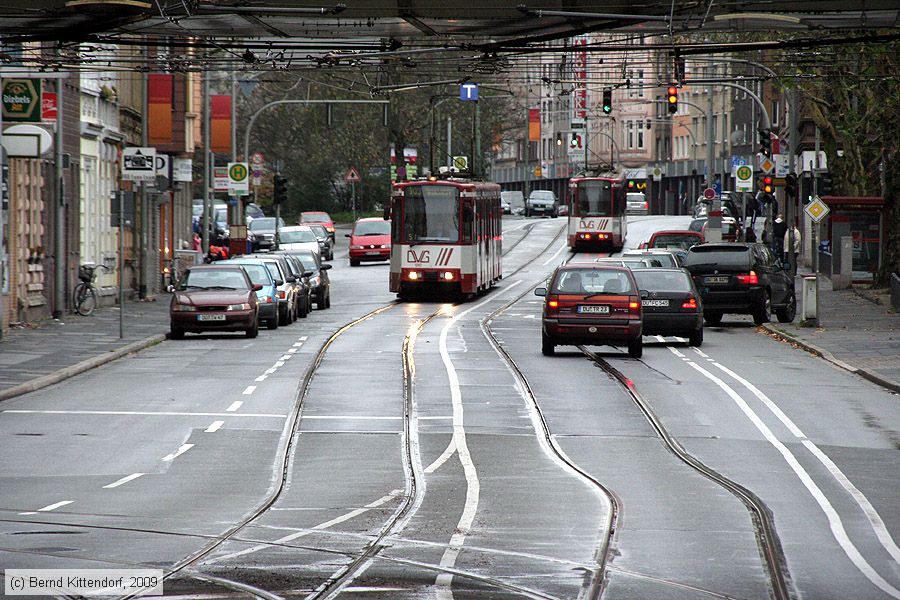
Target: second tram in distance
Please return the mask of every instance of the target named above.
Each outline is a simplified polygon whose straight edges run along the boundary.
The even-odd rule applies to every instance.
[[[567,238],[569,247],[573,250],[590,250],[607,249],[613,251],[619,251],[623,248],[627,230],[626,211],[626,190],[624,177],[621,173],[610,172],[594,176],[577,176],[570,179],[568,200],[569,210]]]
[[[420,294],[448,298],[457,298],[478,294],[493,286],[502,277],[502,211],[500,203],[500,186],[494,182],[476,181],[456,175],[442,179],[432,177],[393,184],[390,210],[391,228],[390,289],[404,299]]]

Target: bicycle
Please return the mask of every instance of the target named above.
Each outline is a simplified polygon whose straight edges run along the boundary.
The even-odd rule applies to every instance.
[[[97,305],[97,291],[93,284],[97,266],[108,271],[113,269],[102,264],[98,265],[93,263],[84,263],[79,268],[78,277],[80,281],[76,285],[73,292],[73,306],[76,313],[83,316],[88,316],[93,313]]]

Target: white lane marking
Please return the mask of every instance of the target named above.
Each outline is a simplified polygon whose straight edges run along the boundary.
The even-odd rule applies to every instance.
[[[297,349],[295,348],[291,348],[287,350],[288,353],[292,355],[296,353],[297,351]]]
[[[696,347],[692,350],[700,356],[705,358],[709,358],[709,356],[703,352],[703,351]]]
[[[177,416],[192,417],[196,416],[203,417],[248,417],[275,418],[284,419],[287,415],[282,414],[264,413],[246,413],[238,415],[227,413],[199,412],[198,413],[186,412],[178,412],[162,411],[158,412],[144,411],[108,411],[64,410],[24,410],[17,409],[0,411],[5,414],[45,414],[78,415],[121,416]]]
[[[302,420],[319,420],[326,419],[349,420],[400,420],[403,418],[399,416],[382,416],[360,415],[356,416],[352,415],[303,415]]]
[[[255,379],[256,382],[261,382],[265,380],[268,376],[269,375],[264,374],[256,378]]]
[[[750,382],[721,364],[715,363],[716,367],[720,369],[739,382],[757,397],[826,468],[834,478],[854,499],[865,515],[880,543],[896,562],[900,563],[900,551],[884,522],[874,507],[867,498],[849,479],[831,459],[807,437],[797,425],[765,394]]]
[[[295,342],[293,345],[294,348],[297,348],[302,347],[303,343],[301,342]]]
[[[725,382],[694,362],[688,362],[689,365],[718,386],[733,400],[771,445],[780,453],[823,511],[828,521],[833,536],[847,556],[860,572],[876,586],[893,597],[900,598],[900,591],[883,579],[865,559],[850,539],[838,513],[828,500],[826,496],[791,452],[762,421],[738,393]]]
[[[168,455],[162,458],[163,461],[170,462],[179,456],[183,454],[193,447],[195,444],[182,444],[175,452]]]
[[[104,489],[110,489],[118,487],[124,484],[140,477],[146,473],[134,473],[124,477],[110,484],[103,486]]]
[[[243,392],[242,391],[243,395],[251,395],[255,390],[257,386],[247,386]]]
[[[301,342],[302,342],[306,341],[308,338],[308,336],[302,336],[297,339]]]
[[[451,318],[441,331],[439,342],[440,354],[448,375],[453,413],[453,438],[456,448],[456,454],[462,464],[467,484],[465,504],[456,528],[440,561],[440,567],[453,568],[476,515],[480,493],[480,482],[467,445],[461,391],[458,376],[450,357],[447,346],[447,338],[450,328],[465,315],[495,299],[489,298]],[[442,587],[436,591],[438,598],[452,598],[451,584],[453,575],[449,573],[443,573],[437,576],[435,584]],[[510,290],[523,281],[518,279],[503,290]]]
[[[549,259],[543,263],[542,262],[542,266],[545,266],[552,262],[563,250],[567,249],[567,245],[563,244]]]
[[[225,421],[217,420],[210,424],[210,426],[204,432],[211,433],[218,431],[224,423],[224,422]]]
[[[285,361],[281,360],[277,361],[276,361],[273,366],[275,368],[279,368],[285,364]]]
[[[33,511],[30,511],[26,512],[22,512],[18,513],[19,515],[30,516],[38,514],[37,512]]]
[[[455,440],[451,438],[450,442],[442,454],[437,459],[424,469],[424,473],[432,473],[442,466],[456,451]]]
[[[243,404],[243,401],[234,401],[226,410],[226,412],[234,412],[238,410]]]
[[[275,373],[277,369],[273,367],[268,369],[264,372],[266,375],[270,375]]]
[[[285,361],[290,359],[292,356],[292,354],[285,354],[281,356],[279,360],[281,361]]]
[[[307,529],[301,530],[286,536],[277,539],[273,542],[265,544],[259,544],[243,550],[208,559],[202,562],[207,564],[219,562],[257,552],[277,544],[284,544],[293,540],[313,534],[315,531],[327,529],[333,526],[344,522],[365,513],[386,503],[402,492],[399,490],[393,490],[390,494],[386,495],[371,503],[366,505],[362,508],[356,509],[330,520],[319,524]]]
[[[56,509],[73,503],[75,501],[60,501],[49,505],[39,509],[37,509],[37,512],[47,512],[52,511]]]

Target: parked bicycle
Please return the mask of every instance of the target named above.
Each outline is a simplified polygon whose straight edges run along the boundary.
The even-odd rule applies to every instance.
[[[73,305],[75,312],[83,316],[88,316],[93,313],[97,305],[98,299],[97,289],[94,287],[93,282],[98,267],[108,271],[113,269],[102,264],[86,263],[79,267],[78,277],[80,281],[76,285],[73,292]]]

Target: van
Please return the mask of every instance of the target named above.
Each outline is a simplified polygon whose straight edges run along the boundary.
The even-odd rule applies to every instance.
[[[520,214],[524,211],[525,205],[523,192],[519,191],[501,191],[501,204],[506,214]]]
[[[559,204],[556,196],[554,192],[549,190],[535,190],[530,193],[525,206],[525,216],[528,217],[534,214],[543,214],[558,218],[559,210]]]

